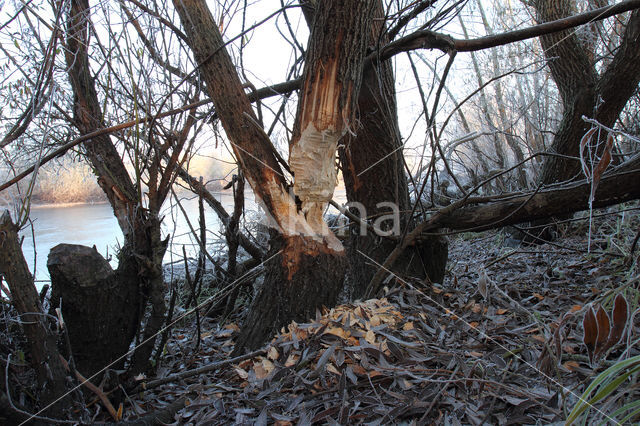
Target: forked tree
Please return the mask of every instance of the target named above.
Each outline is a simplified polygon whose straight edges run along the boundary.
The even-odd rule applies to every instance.
[[[611,59],[603,62],[596,50],[597,42],[605,42],[601,24],[596,22],[585,28],[579,33],[575,30],[562,31],[543,35],[540,39],[548,65],[561,97],[563,108],[563,115],[552,144],[551,151],[557,155],[549,156],[545,161],[542,174],[542,183],[549,184],[582,177],[580,161],[580,141],[592,125],[584,120],[583,116],[593,119],[610,128],[614,126],[629,99],[637,92],[640,81],[640,11],[636,10],[615,18],[619,23],[617,29],[622,31],[619,42],[605,48]],[[577,0],[538,0],[533,3],[539,22],[548,22],[575,15],[577,11]],[[608,5],[609,1],[593,2],[599,7]],[[601,142],[596,153],[601,155],[605,145]],[[606,132],[600,136],[600,142],[606,139]]]

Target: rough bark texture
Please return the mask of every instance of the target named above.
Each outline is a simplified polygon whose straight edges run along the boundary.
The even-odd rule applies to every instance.
[[[564,111],[562,119],[553,142],[551,151],[564,155],[579,158],[579,142],[591,125],[582,120],[583,115],[594,118],[606,126],[612,127],[630,97],[636,92],[640,78],[640,50],[637,46],[640,41],[640,10],[635,10],[630,14],[622,40],[611,62],[600,75],[596,72],[593,47],[580,40],[575,31],[564,31],[545,35],[540,38],[554,80],[561,95]],[[542,182],[546,184],[572,179],[580,176],[580,165],[579,161],[558,157],[549,157],[545,162],[542,174]],[[575,14],[575,0],[539,0],[534,3],[539,21],[547,22]]]
[[[67,25],[67,48],[65,54],[69,78],[74,94],[74,124],[82,135],[90,133],[95,130],[104,127],[102,111],[95,87],[94,78],[90,73],[88,48],[87,43],[90,11],[88,0],[72,0]],[[106,194],[125,237],[130,234],[132,222],[128,220],[134,216],[136,192],[134,187],[115,147],[110,140],[109,135],[101,135],[84,144],[84,149],[98,178],[98,183]]]
[[[52,283],[52,292],[51,303],[52,309],[59,307],[62,300],[62,313],[66,321],[73,354],[77,370],[86,377],[90,377],[128,351],[129,342],[119,337],[134,335],[138,325],[131,317],[130,312],[139,308],[130,304],[137,299],[133,293],[138,290],[125,280],[120,280],[117,273],[113,271],[109,263],[93,248],[79,245],[59,244],[50,251],[47,264]],[[110,368],[121,369],[124,359]]]
[[[337,254],[319,242],[300,236],[287,237],[274,233],[270,241],[271,247],[265,265],[266,273],[263,286],[252,303],[249,315],[245,322],[247,326],[236,342],[235,354],[239,354],[246,348],[252,349],[261,346],[265,341],[265,337],[271,336],[292,321],[305,321],[315,317],[316,311],[324,306],[329,307],[334,306],[341,290],[347,263],[346,254]]]
[[[204,0],[174,0],[174,5],[180,17],[184,29],[189,39],[189,45],[200,68],[200,72],[207,83],[207,90],[213,101],[217,114],[231,144],[233,151],[254,191],[259,196],[267,211],[271,213],[276,221],[281,220],[281,211],[287,211],[292,201],[287,193],[285,180],[276,157],[270,140],[260,125],[225,46],[216,24]]]
[[[365,68],[358,100],[358,124],[343,139],[340,151],[340,163],[345,183],[348,201],[361,204],[364,208],[364,219],[377,217],[382,214],[389,214],[389,208],[380,207],[378,203],[394,203],[401,213],[401,228],[408,226],[410,222],[406,215],[411,209],[400,134],[398,127],[393,71],[389,60]],[[349,274],[352,285],[352,298],[362,297],[367,285],[378,267],[395,247],[398,242],[375,235],[372,231],[360,236],[357,224],[352,231],[347,248],[350,262]],[[428,277],[435,282],[442,282],[448,253],[446,238],[440,237],[431,241],[425,240],[416,246],[409,247],[395,267],[396,272],[413,276]],[[384,27],[382,19],[383,11],[381,2],[375,1],[374,19],[370,29],[372,42],[387,43],[386,35],[379,35]],[[360,217],[360,211],[355,207],[352,212]]]
[[[23,329],[30,346],[31,362],[36,372],[38,383],[42,391],[40,398],[44,407],[66,393],[65,377],[66,373],[61,361],[57,347],[57,337],[50,329],[46,319],[43,315],[42,309],[32,276],[22,252],[17,233],[18,228],[12,221],[8,211],[4,211],[0,220],[0,272],[8,284],[11,294],[11,301],[20,315]],[[64,407],[70,403],[62,401],[48,410],[46,414],[61,418]]]

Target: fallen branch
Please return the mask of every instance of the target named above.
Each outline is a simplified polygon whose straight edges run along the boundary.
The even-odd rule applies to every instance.
[[[465,198],[435,212],[428,221],[421,223],[410,232],[406,236],[390,254],[378,270],[369,284],[366,294],[371,298],[378,291],[383,279],[407,247],[413,245],[422,238],[427,238],[436,234],[438,229],[447,228],[462,232],[469,231],[477,232],[540,219],[587,210],[590,208],[589,201],[591,194],[591,181],[582,180],[578,182],[519,195],[508,194],[503,196],[492,197],[490,202],[473,205],[474,198]],[[633,200],[640,199],[640,154],[631,159],[604,176],[601,180],[592,203],[593,208],[605,207]]]
[[[480,231],[572,213],[588,210],[591,191],[591,181],[583,180],[578,182],[550,189],[541,190],[536,195],[526,194],[506,199],[495,198],[492,202],[476,205],[469,205],[434,218],[422,224],[421,236],[428,236],[430,231],[437,228],[447,228],[462,231]],[[623,165],[616,171],[603,177],[597,189],[593,203],[593,208],[601,208],[633,200],[640,199],[640,156]]]
[[[118,421],[119,419],[118,413],[102,390],[96,386],[87,379],[79,372],[76,370],[74,370],[76,378],[80,381],[81,385],[83,385],[95,394],[100,399],[104,406],[115,421]],[[71,371],[69,365],[62,355],[59,355],[61,360],[62,364],[67,371]]]
[[[123,421],[116,423],[98,423],[105,426],[109,425],[118,426],[150,426],[172,424],[175,420],[174,418],[176,413],[180,410],[185,407],[187,400],[187,396],[181,396],[180,398],[163,408],[133,420]]]
[[[167,383],[170,383],[218,369],[225,366],[243,361],[266,353],[266,349],[260,349],[255,351],[239,356],[222,361],[206,365],[202,367],[191,370],[184,371],[170,376],[142,383],[134,390],[134,392],[151,389]]]

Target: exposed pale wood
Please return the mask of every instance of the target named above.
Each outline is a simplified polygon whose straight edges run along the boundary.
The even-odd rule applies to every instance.
[[[371,23],[375,0],[346,0],[342,1],[316,3],[313,18],[312,30],[305,60],[303,82],[293,134],[290,144],[289,163],[294,176],[294,193],[301,201],[301,209],[310,225],[318,234],[327,235],[331,234],[321,216],[332,198],[336,180],[335,158],[338,142],[347,131],[355,132],[355,111],[362,78],[364,54],[371,38]],[[337,248],[341,245],[336,241],[332,241]]]

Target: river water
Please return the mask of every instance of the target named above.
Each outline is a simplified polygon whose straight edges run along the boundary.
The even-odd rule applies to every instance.
[[[24,239],[22,247],[25,258],[36,280],[36,287],[40,288],[49,281],[49,274],[46,265],[48,253],[55,246],[61,243],[76,244],[95,247],[105,258],[111,257],[112,267],[118,266],[114,255],[118,247],[123,241],[123,236],[109,203],[96,204],[79,204],[32,206],[31,213],[32,227],[28,226],[20,232]],[[199,228],[198,219],[198,202],[196,197],[180,198],[180,203],[186,213],[188,220],[173,199],[166,202],[162,211],[164,218],[162,225],[163,237],[170,236],[170,245],[165,258],[165,262],[175,262],[183,258],[182,247],[184,246],[189,257],[197,254],[198,246],[190,231],[189,222],[196,232]],[[221,224],[215,212],[205,203],[205,217],[207,232],[207,240],[211,242],[223,238]],[[231,193],[218,193],[214,195],[230,213],[233,208],[233,197]],[[258,209],[252,194],[245,199],[245,212],[250,217],[257,214]]]

